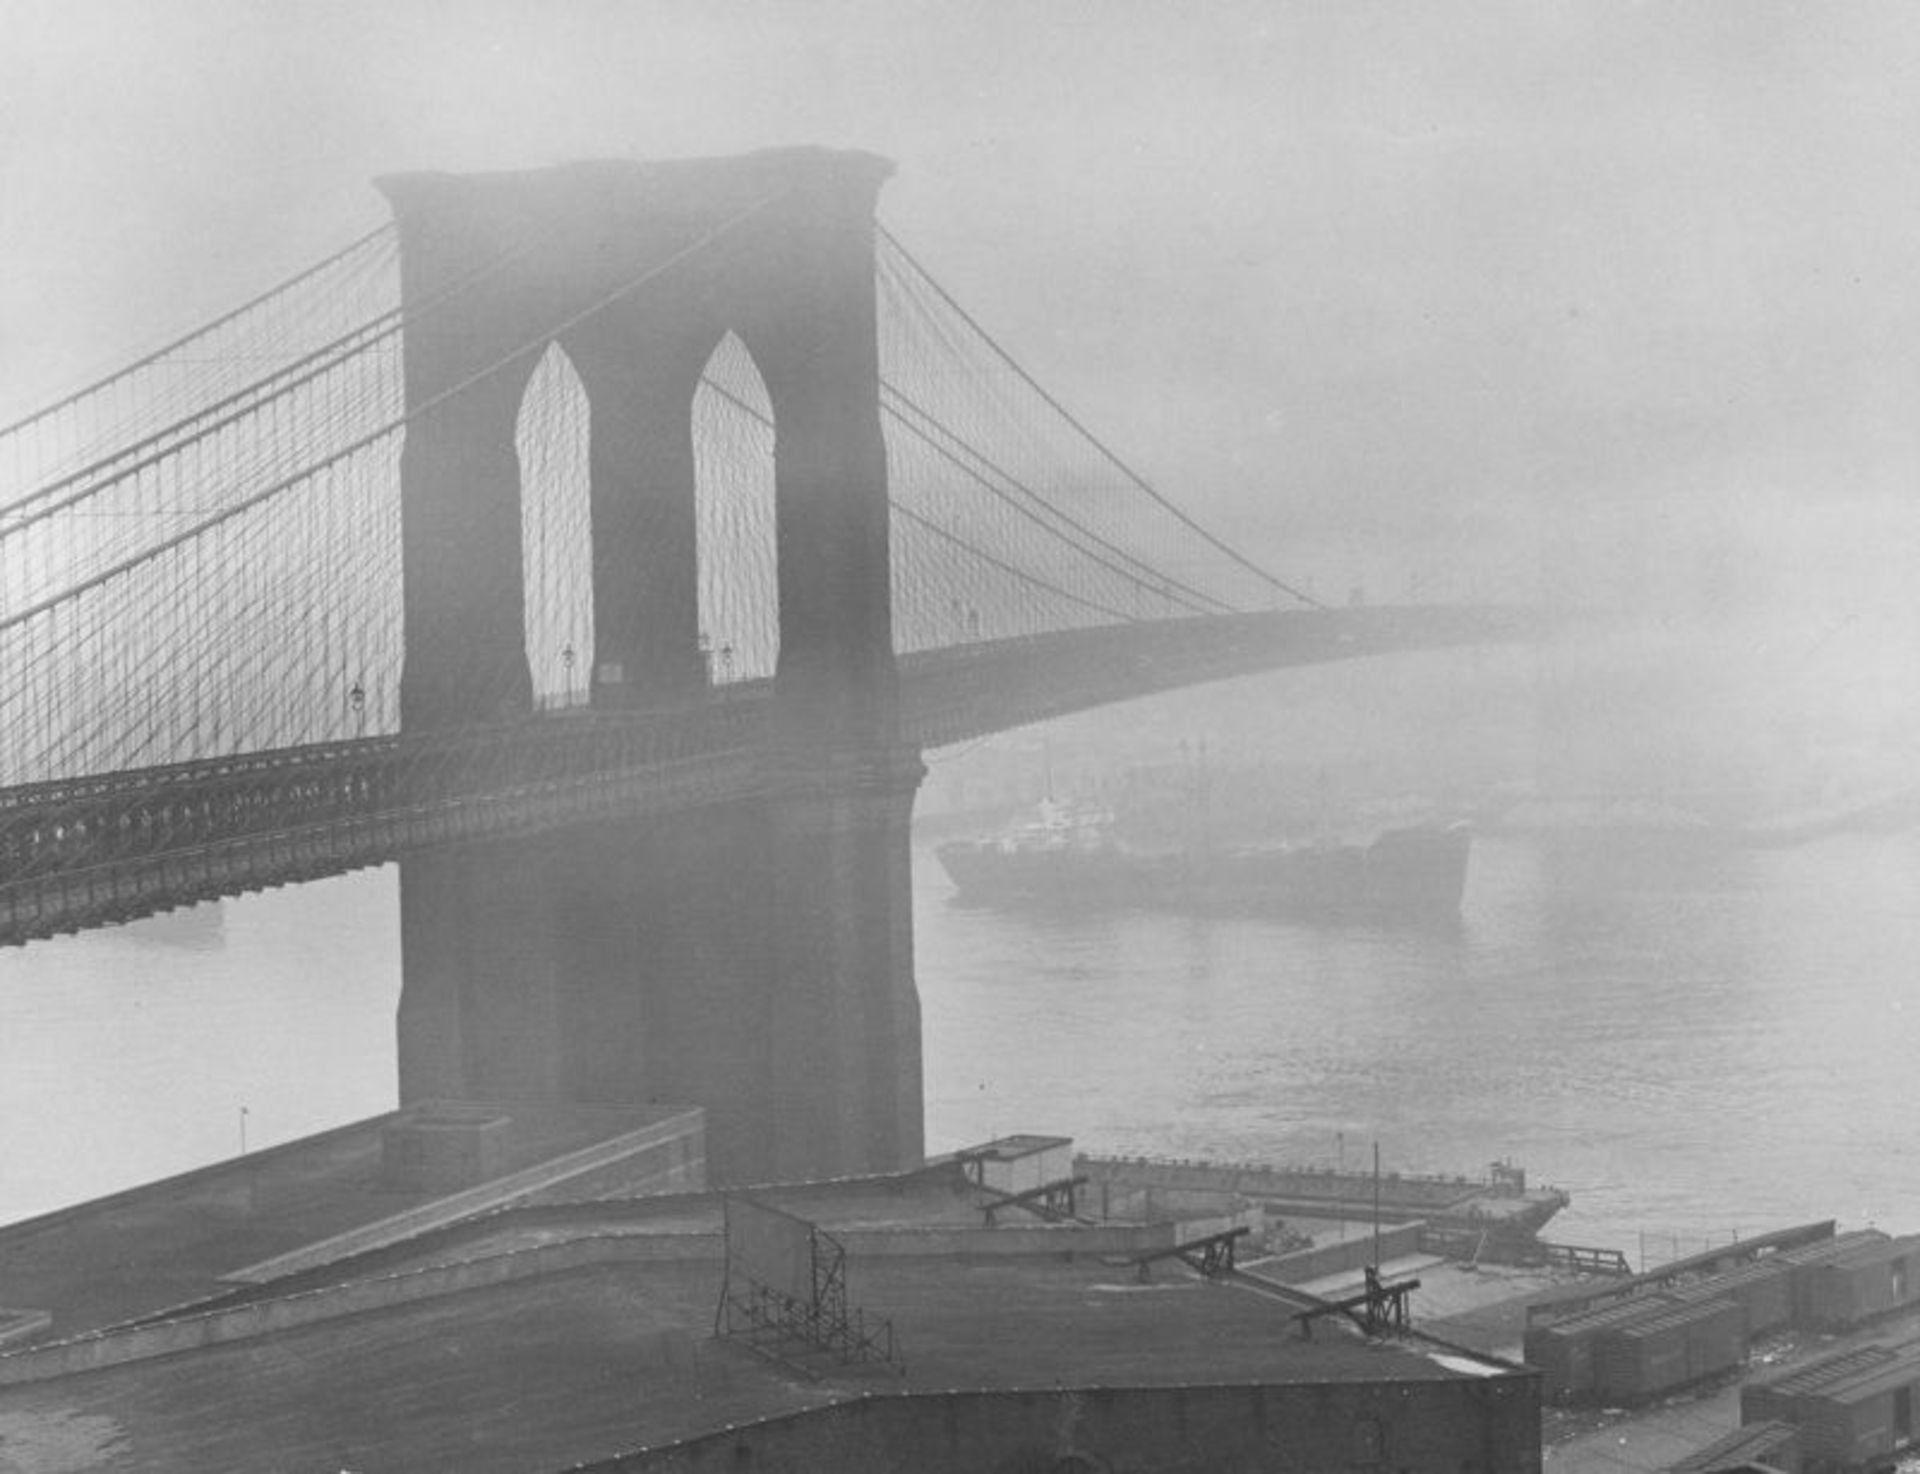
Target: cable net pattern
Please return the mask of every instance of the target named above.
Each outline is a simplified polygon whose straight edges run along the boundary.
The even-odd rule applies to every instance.
[[[398,456],[405,428],[396,240],[386,229],[0,435],[0,659],[13,682],[0,729],[0,787],[395,733],[402,655]],[[1072,628],[1266,607],[1292,591],[1207,536],[1052,402],[884,232],[878,255],[882,419],[890,465],[895,644],[903,653]],[[719,685],[771,675],[778,657],[772,414],[753,359],[730,334],[712,354],[693,405],[700,640],[710,679]],[[547,347],[522,399],[515,443],[521,463],[527,660],[539,709],[578,705],[588,694],[594,654],[587,397],[558,344]],[[411,312],[453,311],[499,261]],[[672,260],[652,265],[621,291],[672,291]],[[516,673],[496,673],[504,695]]]
[[[904,652],[1074,628],[1249,610],[1311,601],[1212,538],[1159,494],[1030,378],[888,233],[881,231],[877,256],[882,377],[881,404],[889,454],[896,648]]]
[[[398,588],[397,434],[378,435],[401,411],[397,254],[393,230],[377,232],[240,308],[0,433],[6,492],[0,504],[0,666],[9,672],[12,699],[0,724],[0,781],[11,784],[327,740],[392,724],[399,655],[398,617],[379,617],[391,599],[357,600],[362,589]]]

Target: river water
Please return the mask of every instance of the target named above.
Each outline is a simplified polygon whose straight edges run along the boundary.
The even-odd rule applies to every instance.
[[[940,1150],[1014,1130],[1069,1134],[1091,1149],[1160,1155],[1367,1162],[1376,1140],[1387,1169],[1476,1172],[1503,1156],[1574,1195],[1551,1237],[1657,1256],[1811,1218],[1920,1230],[1920,1173],[1910,1169],[1920,1020],[1920,836],[1840,837],[1777,851],[1615,845],[1576,851],[1515,838],[1477,841],[1460,926],[1435,932],[1138,913],[1037,917],[955,907],[931,853],[916,854],[918,971],[924,1011],[929,1149]],[[207,912],[0,953],[0,1222],[233,1154],[269,1144],[390,1108],[394,1097],[393,1013],[398,994],[397,903],[390,869],[230,902]]]

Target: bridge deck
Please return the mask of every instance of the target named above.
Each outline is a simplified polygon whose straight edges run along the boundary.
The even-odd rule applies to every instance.
[[[668,707],[562,713],[420,736],[383,736],[0,788],[0,945],[129,920],[181,905],[341,873],[439,847],[741,801],[777,792],[786,778],[768,743],[774,683],[762,680],[723,687],[706,699]],[[916,751],[1185,685],[1296,665],[1529,636],[1537,624],[1524,609],[1461,607],[1297,611],[1152,621],[922,652],[900,660],[899,744]]]

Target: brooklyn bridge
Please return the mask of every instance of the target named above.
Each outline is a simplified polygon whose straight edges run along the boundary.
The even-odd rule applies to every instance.
[[[1532,636],[1531,615],[1511,606],[1323,604],[1212,531],[1038,384],[876,219],[889,163],[862,153],[787,149],[727,159],[386,178],[393,222],[0,434],[0,657],[9,689],[0,739],[0,941],[21,943],[254,890],[397,862],[402,912],[401,1101],[447,1098],[689,1102],[704,1107],[715,1180],[764,1181],[912,1167],[923,1157],[919,1015],[913,975],[908,829],[924,751],[1110,702],[1290,666]],[[1274,472],[1275,544],[1284,546],[1285,473]]]

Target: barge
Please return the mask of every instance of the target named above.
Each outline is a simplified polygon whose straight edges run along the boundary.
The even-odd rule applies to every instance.
[[[1485,1177],[1347,1171],[1320,1167],[1093,1156],[1076,1159],[1076,1173],[1088,1179],[1088,1193],[1140,1191],[1231,1193],[1259,1203],[1271,1214],[1288,1219],[1368,1221],[1377,1216],[1383,1224],[1422,1223],[1435,1238],[1455,1238],[1466,1251],[1491,1259],[1530,1260],[1545,1256],[1537,1234],[1571,1200],[1560,1187],[1530,1187],[1525,1169],[1506,1161],[1491,1164]]]

